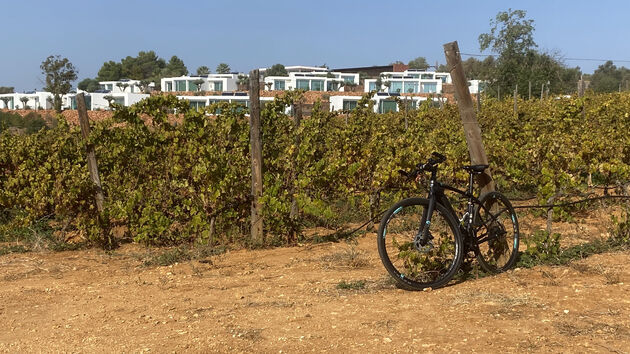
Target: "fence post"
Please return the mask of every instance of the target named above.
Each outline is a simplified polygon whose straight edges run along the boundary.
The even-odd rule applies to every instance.
[[[103,223],[104,197],[101,184],[95,152],[94,145],[89,142],[90,128],[86,105],[83,93],[79,93],[75,97],[82,136],[86,142],[87,164],[91,180],[95,188],[95,201],[98,213],[99,223],[102,227]],[[103,235],[103,241],[105,241],[105,246],[113,247],[112,241],[109,235]]]
[[[76,94],[77,107],[82,136],[87,143],[87,161],[90,177],[96,188],[95,193],[95,198],[97,209],[100,215],[103,212],[104,196],[103,197],[102,187],[99,175],[97,162],[95,156],[94,145],[89,143],[89,139],[90,129],[87,111],[83,93]]]
[[[295,110],[294,113],[294,140],[295,148],[292,155],[291,178],[291,197],[292,199],[289,218],[292,222],[292,229],[290,232],[288,242],[292,243],[297,241],[297,229],[299,210],[296,195],[298,191],[296,185],[296,181],[298,177],[298,171],[297,160],[301,138],[299,131],[303,114],[303,100],[301,96],[298,101],[294,103]]]
[[[449,71],[453,82],[455,86],[455,95],[458,105],[468,147],[470,158],[472,164],[488,164],[488,160],[486,155],[481,137],[481,131],[477,121],[471,97],[461,61],[461,57],[457,41],[449,43],[443,45]],[[483,174],[479,175],[478,182],[483,193],[494,191],[495,187],[489,169]]]
[[[516,84],[514,92],[514,113],[516,116],[518,109],[517,99],[518,91],[518,84]]]
[[[250,71],[250,87],[249,91],[250,107],[250,139],[251,171],[252,176],[251,191],[252,196],[251,209],[251,240],[254,245],[260,245],[264,242],[262,207],[260,200],[263,191],[262,170],[262,151],[261,130],[260,107],[260,84],[259,69]]]

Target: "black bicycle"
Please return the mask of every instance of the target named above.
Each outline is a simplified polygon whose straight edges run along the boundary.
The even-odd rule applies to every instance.
[[[385,267],[392,277],[404,288],[411,290],[422,290],[426,288],[436,288],[447,284],[457,272],[464,257],[474,253],[481,267],[488,272],[495,273],[503,272],[513,266],[517,258],[519,242],[519,232],[517,216],[509,200],[502,194],[496,191],[487,193],[478,198],[473,195],[474,176],[483,173],[489,165],[475,165],[462,167],[469,172],[469,182],[467,191],[460,190],[437,181],[437,166],[446,160],[445,156],[435,152],[426,163],[417,165],[412,172],[398,171],[413,180],[423,172],[430,172],[428,198],[408,198],[397,203],[386,212],[382,218],[377,235],[379,255]],[[460,194],[468,201],[465,213],[459,219],[445,193],[445,189]]]

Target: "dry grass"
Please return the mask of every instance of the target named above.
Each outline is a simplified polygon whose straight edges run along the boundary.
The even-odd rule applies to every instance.
[[[321,257],[320,261],[324,268],[347,268],[356,269],[366,267],[370,264],[368,256],[366,252],[361,250],[357,250],[355,247],[351,247],[351,248],[338,252]]]

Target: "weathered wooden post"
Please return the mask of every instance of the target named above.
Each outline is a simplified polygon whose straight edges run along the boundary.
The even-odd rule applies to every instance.
[[[518,109],[518,103],[517,99],[518,93],[518,83],[515,87],[513,101],[514,99],[514,106],[513,111],[514,109],[514,113],[516,116]]]
[[[444,44],[444,50],[450,75],[455,87],[455,95],[458,105],[468,147],[470,158],[472,164],[488,164],[488,160],[483,145],[481,135],[481,131],[477,121],[471,97],[462,65],[461,58],[457,41]],[[479,176],[478,181],[482,193],[490,192],[496,189],[489,170],[485,170],[487,171]]]
[[[83,92],[75,96],[77,105],[79,120],[82,136],[87,143],[87,161],[90,177],[95,187],[95,201],[99,215],[103,213],[104,195],[103,197],[102,187],[99,175],[97,162],[95,156],[94,145],[89,143],[90,126]]]
[[[83,92],[75,96],[78,112],[79,122],[83,138],[86,142],[87,164],[91,180],[95,188],[95,201],[98,213],[98,222],[102,231],[103,247],[112,248],[114,245],[113,241],[108,231],[104,231],[104,226],[108,224],[103,220],[104,202],[104,197],[98,169],[94,146],[89,140],[90,130],[89,120]]]
[[[251,190],[252,197],[251,208],[251,240],[253,244],[260,245],[264,242],[262,207],[260,200],[263,191],[262,168],[262,150],[261,131],[260,108],[260,84],[259,69],[250,71],[250,87],[249,91],[250,107],[250,140],[251,166],[252,181]]]

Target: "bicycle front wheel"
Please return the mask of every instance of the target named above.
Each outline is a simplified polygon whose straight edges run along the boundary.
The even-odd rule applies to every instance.
[[[386,269],[401,287],[410,290],[420,290],[440,287],[448,283],[458,270],[462,259],[463,242],[456,219],[441,205],[437,203],[432,215],[428,234],[422,235],[422,229],[426,223],[429,200],[422,198],[411,198],[400,201],[385,213],[380,224],[377,235],[377,242],[380,257]]]
[[[496,191],[487,193],[480,197],[480,205],[477,210],[476,223],[476,240],[477,246],[475,250],[477,259],[482,268],[488,272],[495,273],[506,271],[514,265],[517,259],[519,243],[519,230],[517,216],[509,200],[502,194]]]

